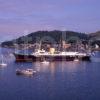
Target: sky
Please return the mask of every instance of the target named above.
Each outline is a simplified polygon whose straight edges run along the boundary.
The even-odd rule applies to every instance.
[[[100,29],[100,0],[0,0],[0,40],[1,41],[18,37],[24,34],[28,34],[28,33],[40,30],[68,30],[82,32],[90,33],[92,32],[99,31]]]

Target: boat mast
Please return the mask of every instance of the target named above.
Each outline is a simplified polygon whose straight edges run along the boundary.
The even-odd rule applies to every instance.
[[[41,48],[42,42],[40,40],[39,50],[41,50]]]
[[[3,60],[3,55],[1,55],[1,63],[3,64],[4,63]]]

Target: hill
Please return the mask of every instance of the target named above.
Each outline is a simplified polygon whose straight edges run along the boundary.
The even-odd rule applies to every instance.
[[[100,47],[100,31],[97,31],[97,32],[89,34],[89,39],[92,43],[93,44],[98,44]]]
[[[10,47],[16,45],[14,44],[18,44],[31,43],[29,44],[39,43],[41,40],[45,42],[53,42],[58,43],[62,40],[64,40],[68,42],[71,41],[69,42],[76,41],[79,39],[80,40],[88,40],[89,36],[87,34],[78,32],[68,31],[61,31],[55,30],[53,31],[39,31],[31,33],[25,36],[20,37],[14,40],[8,41],[3,42],[2,45],[3,46],[5,46]]]

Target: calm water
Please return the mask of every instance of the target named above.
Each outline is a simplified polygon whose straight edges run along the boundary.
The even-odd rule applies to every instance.
[[[14,57],[9,53],[13,51],[12,50],[6,49],[1,49],[1,52],[4,54],[5,62],[9,63],[8,64],[8,66],[4,68],[0,68],[0,100],[100,100],[100,62],[98,58],[100,57],[100,53],[96,53],[96,59],[94,59],[93,57],[92,62],[53,62],[48,65],[44,65],[40,63],[37,62],[32,64],[33,63],[15,63],[15,61]],[[39,72],[32,77],[22,76],[17,76],[15,70],[18,68],[32,68],[38,71]]]

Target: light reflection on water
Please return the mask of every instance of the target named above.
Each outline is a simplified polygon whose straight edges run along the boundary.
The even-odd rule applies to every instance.
[[[5,57],[8,65],[6,68],[0,69],[0,100],[43,100],[99,100],[100,98],[100,94],[99,96],[100,90],[100,62],[57,62],[51,62],[47,65],[45,65],[39,62],[29,63],[16,63],[14,57],[15,56],[9,55],[12,50],[7,49],[3,49],[2,52],[4,53],[2,53]],[[15,70],[18,68],[24,69],[29,68],[33,68],[33,69],[38,71],[37,74],[32,77],[22,76],[17,76]]]

